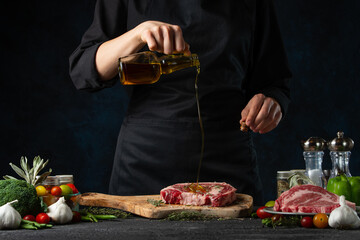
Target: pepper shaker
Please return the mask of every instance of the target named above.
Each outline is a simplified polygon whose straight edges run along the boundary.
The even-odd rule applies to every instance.
[[[353,140],[351,138],[345,137],[344,136],[344,132],[341,131],[337,132],[337,137],[332,140],[328,145],[328,149],[330,150],[330,155],[332,163],[332,168],[331,172],[330,179],[340,175],[344,173],[347,177],[351,177],[351,174],[349,170],[349,163],[352,147],[353,149],[354,144]]]

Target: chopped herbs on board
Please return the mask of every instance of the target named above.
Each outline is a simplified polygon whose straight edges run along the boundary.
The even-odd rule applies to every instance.
[[[155,206],[156,207],[157,207],[164,203],[162,200],[148,199],[147,198],[147,202]]]
[[[113,215],[117,217],[117,218],[121,218],[124,219],[129,217],[130,215],[131,217],[131,213],[126,212],[118,209],[113,208],[97,207],[87,207],[89,208],[85,208],[84,211],[90,213],[94,215]]]

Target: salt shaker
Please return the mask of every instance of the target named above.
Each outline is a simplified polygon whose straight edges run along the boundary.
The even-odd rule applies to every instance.
[[[332,140],[328,145],[328,149],[330,150],[330,155],[332,163],[332,168],[331,172],[330,177],[329,179],[333,178],[339,175],[344,174],[348,177],[351,177],[351,174],[349,170],[349,163],[352,147],[353,149],[354,144],[353,140],[351,138],[345,137],[344,136],[344,132],[340,131],[337,133],[337,137]]]
[[[325,187],[324,180],[324,178],[322,168],[322,164],[324,153],[323,149],[324,150],[326,146],[326,141],[323,139],[319,137],[310,137],[309,139],[301,143],[304,150],[303,154],[306,166],[305,174],[309,177],[314,184],[321,187]]]

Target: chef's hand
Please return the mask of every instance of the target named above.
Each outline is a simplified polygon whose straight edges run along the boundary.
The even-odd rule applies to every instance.
[[[186,43],[183,37],[182,31],[179,26],[157,21],[147,21],[137,25],[136,29],[139,33],[140,38],[143,43],[147,44],[150,50],[159,52],[167,54],[179,53],[183,53],[186,55],[190,55],[189,44]]]
[[[118,73],[118,58],[122,56],[126,56],[137,52],[146,45],[148,45],[149,49],[153,51],[157,51],[165,54],[182,53],[186,55],[190,55],[189,45],[185,41],[183,37],[181,28],[178,26],[156,21],[146,21],[125,33],[113,39],[111,39],[101,44],[96,53],[95,62],[96,68],[101,80],[106,81],[113,79]]]
[[[256,94],[248,103],[241,113],[242,119],[241,117],[240,123],[245,122],[250,128],[253,132],[266,133],[272,130],[277,126],[280,121],[282,117],[281,107],[278,102],[274,99],[266,96],[262,94]]]

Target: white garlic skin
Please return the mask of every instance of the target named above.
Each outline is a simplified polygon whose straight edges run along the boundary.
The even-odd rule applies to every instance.
[[[346,205],[344,196],[340,196],[340,204],[341,206],[333,210],[330,215],[329,218],[328,222],[330,227],[334,228],[343,229],[355,229],[360,227],[360,220],[357,214],[353,209]]]
[[[57,202],[53,204],[48,207],[48,216],[51,217],[52,221],[59,224],[63,224],[67,223],[71,221],[73,217],[73,214],[71,209],[66,203],[64,197],[61,197]]]
[[[21,216],[18,211],[11,206],[12,203],[18,202],[18,200],[14,200],[14,201],[8,203],[0,207],[0,229],[18,229],[21,223]]]

